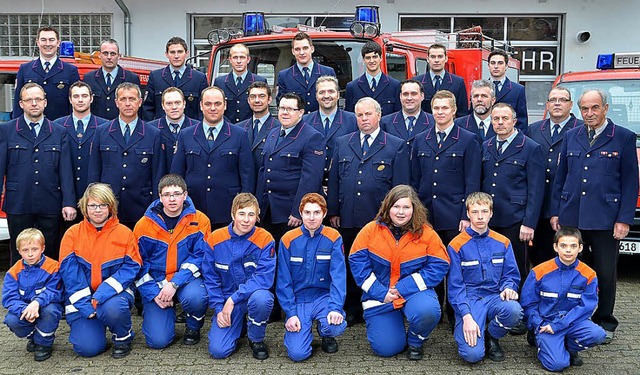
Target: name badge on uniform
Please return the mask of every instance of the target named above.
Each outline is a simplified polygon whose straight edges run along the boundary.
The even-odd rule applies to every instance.
[[[63,82],[60,82],[57,86],[58,89],[63,89],[65,86]]]
[[[379,166],[378,166],[377,170],[379,171],[383,171],[385,169],[385,165],[381,165]]]
[[[148,158],[146,157],[142,159],[141,158],[141,163],[143,164],[148,162]]]
[[[187,99],[187,100],[192,102],[194,99],[193,95],[191,93],[188,98]]]

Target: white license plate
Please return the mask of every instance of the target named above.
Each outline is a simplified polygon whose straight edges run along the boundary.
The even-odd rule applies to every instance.
[[[640,254],[640,242],[626,241],[620,241],[619,248],[620,255],[621,254]]]

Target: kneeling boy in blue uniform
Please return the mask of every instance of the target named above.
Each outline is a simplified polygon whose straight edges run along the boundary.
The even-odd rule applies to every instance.
[[[55,333],[62,315],[62,285],[58,270],[59,266],[58,262],[43,255],[45,246],[45,240],[42,232],[34,228],[29,228],[22,231],[16,238],[16,246],[22,258],[6,273],[2,290],[2,305],[8,309],[4,322],[12,332],[21,338],[28,337],[27,352],[34,352],[34,360],[43,361],[51,357]]]
[[[273,308],[274,296],[269,290],[274,282],[276,264],[274,240],[271,234],[262,228],[255,226],[260,213],[257,199],[251,193],[239,193],[233,200],[231,209],[232,223],[213,232],[207,240],[211,248],[205,251],[202,269],[210,306],[214,313],[209,338],[209,352],[215,358],[226,358],[234,352],[242,332],[243,325],[247,324],[247,335],[255,359],[263,360],[269,357],[268,349],[264,343],[267,321]]]
[[[544,367],[550,371],[561,371],[570,366],[581,366],[583,362],[577,352],[602,343],[605,339],[605,332],[601,327],[590,320],[598,302],[598,283],[595,271],[577,258],[583,247],[582,235],[578,229],[571,227],[562,227],[555,234],[553,248],[559,254],[556,258],[540,264],[531,271],[523,286],[521,303],[524,309],[528,329],[535,334],[535,342],[538,349],[538,357]]]
[[[472,363],[479,362],[486,355],[491,361],[503,361],[505,357],[498,340],[505,336],[522,318],[522,309],[517,301],[518,297],[517,292],[520,278],[511,243],[506,237],[489,229],[488,224],[493,214],[493,201],[490,195],[482,192],[477,192],[469,195],[466,200],[467,214],[470,220],[470,226],[453,239],[447,249],[451,262],[448,277],[448,299],[454,310],[456,319],[454,334],[460,356],[466,361]]]
[[[186,345],[196,345],[200,340],[200,330],[203,326],[207,305],[207,295],[201,271],[201,265],[205,250],[209,248],[206,239],[210,233],[210,221],[205,214],[197,210],[188,195],[186,182],[180,175],[168,174],[161,178],[158,186],[159,198],[152,203],[135,227],[134,234],[138,241],[139,251],[143,262],[136,284],[144,303],[142,330],[148,346],[155,349],[161,349],[170,345],[175,337],[175,319],[174,296],[181,303],[186,314],[186,330],[182,343]]]
[[[318,331],[322,339],[322,351],[329,353],[338,352],[338,345],[335,338],[343,333],[346,327],[343,308],[346,292],[346,268],[343,250],[342,238],[337,230],[321,225],[327,213],[327,204],[324,198],[316,193],[309,193],[302,197],[299,209],[303,225],[286,233],[281,239],[278,256],[278,269],[276,287],[276,294],[286,315],[284,342],[290,359],[297,362],[308,358],[312,355],[313,322],[318,320]]]

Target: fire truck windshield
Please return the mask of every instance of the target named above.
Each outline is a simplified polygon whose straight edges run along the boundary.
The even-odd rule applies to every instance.
[[[628,128],[638,134],[640,134],[640,80],[628,79],[624,80],[581,81],[563,82],[558,85],[568,88],[573,99],[573,105],[572,112],[577,118],[582,118],[578,106],[578,98],[585,89],[600,89],[608,94],[610,102],[607,117],[617,124]]]
[[[347,83],[365,72],[360,52],[365,40],[339,40],[315,39],[313,43],[315,50],[313,57],[316,62],[332,67],[335,71],[341,88],[345,88]],[[280,40],[272,42],[264,41],[254,44],[247,43],[251,54],[251,60],[249,64],[249,70],[266,78],[269,84],[274,88],[278,72],[293,65],[295,60],[291,52],[290,40]],[[231,44],[216,50],[212,75],[212,81],[217,77],[227,74],[233,69],[227,60]]]

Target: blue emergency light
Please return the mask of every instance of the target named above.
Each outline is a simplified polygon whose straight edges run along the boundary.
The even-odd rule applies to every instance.
[[[379,23],[379,17],[378,19],[379,11],[379,6],[356,6],[356,12],[355,21],[360,22]]]
[[[597,60],[596,68],[599,69],[613,69],[614,67],[614,54],[599,54]]]
[[[74,51],[75,53],[74,43],[71,41],[61,41],[60,46],[60,57],[70,58],[74,58]]]
[[[356,9],[355,19],[350,28],[350,31],[353,36],[357,38],[374,38],[380,34],[379,7],[377,6],[357,6]]]
[[[265,17],[263,12],[244,12],[243,15],[243,32],[245,36],[249,36],[262,35],[266,34],[266,28]]]

